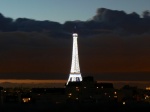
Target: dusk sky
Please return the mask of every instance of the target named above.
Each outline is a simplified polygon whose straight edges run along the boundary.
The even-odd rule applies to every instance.
[[[149,3],[150,5],[150,1],[148,0],[83,0],[79,1],[69,0],[28,0],[0,0],[0,12],[6,16],[6,17],[10,17],[15,19],[21,17],[22,17],[40,20],[47,20],[56,21],[62,23],[63,23],[66,21],[80,20],[85,21],[89,19],[95,14],[97,9],[103,7],[101,8],[106,8],[114,10],[122,10],[126,12],[126,13],[137,12],[138,14],[142,14],[142,12],[146,10],[150,10]]]
[[[0,84],[4,85],[9,84],[5,82],[22,83],[33,83],[37,82],[40,83],[44,80],[46,84],[50,80],[53,84],[59,82],[63,83],[68,79],[71,66],[72,46],[72,34],[74,26],[76,25],[79,36],[78,40],[79,50],[79,59],[81,74],[84,76],[92,75],[97,81],[110,81],[118,84],[118,82],[127,84],[133,82],[135,84],[140,83],[150,86],[150,38],[150,0],[84,0],[80,1],[68,0],[17,0],[0,0]]]

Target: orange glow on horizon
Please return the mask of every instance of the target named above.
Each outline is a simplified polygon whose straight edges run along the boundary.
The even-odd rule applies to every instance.
[[[0,79],[0,83],[6,83],[4,82],[15,83],[66,83],[67,80],[38,80],[24,79]]]
[[[0,83],[2,87],[64,87],[67,81],[68,80],[39,80],[23,79],[0,79]],[[148,81],[114,81],[109,80],[105,81],[99,80],[96,82],[101,83],[113,83],[115,89],[116,88],[121,88],[125,85],[128,85],[140,88],[145,88],[149,86],[150,86],[150,82]]]

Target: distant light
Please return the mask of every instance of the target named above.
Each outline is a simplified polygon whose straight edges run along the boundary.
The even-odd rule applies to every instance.
[[[78,98],[75,99],[78,100]]]
[[[117,96],[114,96],[114,98],[117,98]]]
[[[146,90],[150,90],[150,87],[146,87]]]
[[[97,86],[97,88],[98,88],[98,87]]]
[[[73,94],[71,93],[67,94],[70,96]]]
[[[85,86],[84,88],[86,88]]]
[[[22,101],[25,103],[30,102],[31,98],[22,98]]]
[[[125,104],[125,102],[121,102],[123,103],[124,106]]]
[[[114,93],[115,94],[117,94],[116,90]]]
[[[150,97],[147,95],[146,94],[145,99],[148,99]]]
[[[100,87],[103,89],[103,86]]]

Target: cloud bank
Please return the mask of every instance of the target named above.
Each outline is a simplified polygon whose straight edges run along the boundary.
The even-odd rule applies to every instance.
[[[0,15],[0,31],[4,32],[19,31],[31,32],[36,31],[38,32],[49,31],[53,32],[53,34],[57,35],[59,31],[60,32],[64,32],[64,31],[68,32],[72,32],[75,25],[77,26],[80,33],[82,34],[86,34],[87,31],[90,32],[92,33],[90,34],[101,33],[97,31],[97,32],[94,30],[109,30],[114,31],[118,33],[136,34],[149,33],[150,29],[150,12],[148,11],[144,11],[142,15],[142,17],[135,12],[128,14],[126,12],[122,11],[114,10],[103,8],[99,8],[96,13],[92,18],[92,19],[85,21],[67,21],[63,24],[60,24],[60,23],[48,20],[42,21],[35,20],[27,18],[19,18],[15,20],[14,20],[11,18],[6,17],[1,14]]]

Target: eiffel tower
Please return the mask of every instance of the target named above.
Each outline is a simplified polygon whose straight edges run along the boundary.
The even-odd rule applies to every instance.
[[[78,34],[77,33],[73,33],[73,42],[72,57],[71,69],[68,80],[66,84],[67,86],[69,82],[78,82],[82,81],[82,77],[80,71],[79,61],[78,52],[78,46],[77,42]]]

